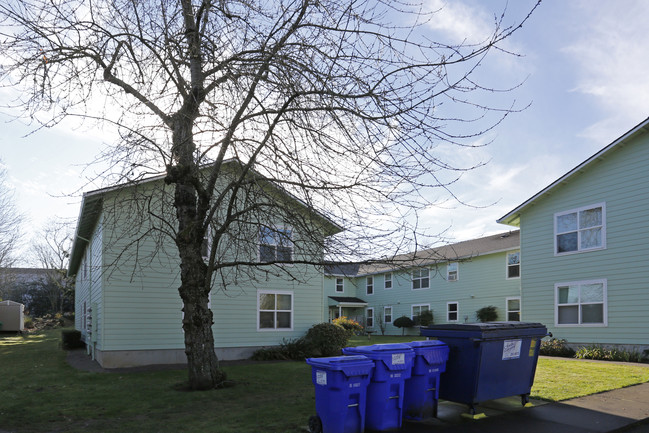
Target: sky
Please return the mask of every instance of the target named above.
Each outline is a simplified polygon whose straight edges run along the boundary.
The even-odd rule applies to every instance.
[[[489,161],[486,165],[465,174],[453,187],[453,191],[464,204],[450,203],[427,209],[420,220],[429,230],[443,232],[448,241],[461,241],[513,229],[496,223],[498,219],[649,116],[649,81],[645,78],[649,65],[649,34],[646,30],[646,18],[649,14],[649,2],[624,0],[545,0],[520,30],[507,40],[505,48],[520,56],[496,54],[479,73],[486,82],[500,88],[522,83],[506,95],[520,107],[529,106],[521,112],[510,115],[494,130],[479,139],[488,146],[453,156],[471,161]],[[81,127],[66,123],[54,128],[36,131],[24,120],[12,120],[11,113],[0,112],[0,160],[6,172],[8,186],[13,189],[18,210],[24,217],[25,249],[34,235],[52,219],[75,221],[78,215],[82,192],[105,186],[100,179],[93,181],[95,168],[88,166],[108,143],[109,132]],[[432,38],[479,40],[505,6],[510,20],[523,17],[535,2],[527,0],[426,0],[427,9],[440,11],[427,25]]]

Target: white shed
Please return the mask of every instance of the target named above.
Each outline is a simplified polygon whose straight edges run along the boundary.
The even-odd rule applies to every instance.
[[[13,301],[8,300],[0,302],[0,323],[2,324],[0,327],[0,331],[24,331],[24,305]]]

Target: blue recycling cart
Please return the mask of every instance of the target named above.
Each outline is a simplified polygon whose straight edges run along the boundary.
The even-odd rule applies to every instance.
[[[374,370],[369,384],[367,388],[367,400],[365,422],[368,429],[379,432],[398,430],[402,426],[405,382],[411,375],[414,356],[414,351],[410,346],[403,344],[377,344],[366,346],[349,347],[342,350],[345,355],[363,355],[374,361]]]
[[[315,386],[316,408],[317,415],[313,416],[309,419],[309,429],[311,433],[363,433],[365,429],[365,421],[367,390],[375,363],[364,356],[337,356],[339,357],[309,358],[305,361],[312,366],[312,381]]]
[[[431,325],[420,330],[421,335],[436,339],[447,344],[450,350],[445,373],[441,376],[439,397],[446,400],[468,404],[471,415],[475,415],[475,405],[485,401],[517,395],[521,396],[522,405],[528,403],[537,364],[540,346],[540,340],[548,334],[546,327],[540,323],[518,322],[489,322],[487,323]]]
[[[404,418],[417,421],[429,418],[437,417],[439,394],[440,375],[445,371],[449,353],[449,347],[443,342],[436,340],[428,340],[426,341],[413,341],[406,344],[413,348],[415,354],[411,376],[405,383],[404,400]]]

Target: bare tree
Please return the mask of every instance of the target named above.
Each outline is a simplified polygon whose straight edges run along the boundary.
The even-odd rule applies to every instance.
[[[121,165],[120,180],[135,181],[149,173],[165,170],[165,182],[172,188],[174,220],[160,221],[159,228],[172,237],[180,257],[180,295],[183,301],[185,340],[190,382],[193,389],[217,388],[225,380],[215,355],[208,298],[212,283],[245,266],[261,266],[247,255],[223,256],[229,244],[238,249],[246,231],[271,230],[273,221],[286,221],[318,247],[321,253],[289,256],[278,252],[260,265],[275,272],[293,272],[281,263],[322,264],[323,251],[359,260],[367,254],[416,248],[421,240],[416,213],[434,203],[438,191],[447,191],[465,168],[443,159],[436,146],[472,147],[474,138],[498,124],[513,108],[481,105],[479,94],[490,92],[472,77],[484,58],[523,25],[528,15],[508,25],[505,14],[495,15],[492,35],[479,44],[431,42],[426,36],[425,21],[436,17],[421,12],[422,6],[400,1],[276,0],[159,0],[155,1],[111,0],[26,0],[0,4],[0,56],[7,85],[21,90],[14,107],[50,126],[71,115],[114,125],[120,136],[107,158]],[[315,209],[344,228],[343,235],[324,241],[327,230],[313,218]],[[294,202],[277,204],[279,189],[293,196]],[[209,237],[209,258],[203,259],[204,237]]]
[[[21,217],[15,205],[13,191],[5,184],[6,172],[0,161],[0,269],[9,267],[14,264],[15,258],[14,254],[20,238],[20,229]]]
[[[49,302],[49,312],[63,312],[65,298],[71,298],[74,285],[72,279],[66,275],[72,244],[72,234],[70,224],[60,221],[53,220],[46,224],[32,241],[32,251],[33,259],[40,267],[51,271],[45,275],[47,280],[39,286],[43,295]]]

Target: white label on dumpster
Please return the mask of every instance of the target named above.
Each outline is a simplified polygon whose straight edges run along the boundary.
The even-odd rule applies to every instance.
[[[505,340],[503,347],[503,355],[502,359],[505,360],[517,359],[521,357],[520,356],[522,342],[521,338],[517,340]]]
[[[326,371],[317,370],[316,373],[316,383],[319,385],[327,386],[327,375]]]
[[[392,354],[392,365],[403,364],[405,364],[405,353],[396,353]]]

